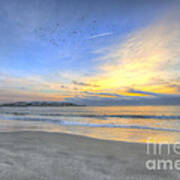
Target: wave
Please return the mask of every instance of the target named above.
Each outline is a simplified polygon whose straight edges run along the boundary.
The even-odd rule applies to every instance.
[[[164,131],[176,132],[180,132],[180,129],[176,129],[162,128],[153,127],[145,126],[131,125],[127,125],[111,124],[100,124],[84,123],[72,122],[62,121],[61,125],[62,123],[62,125],[73,126],[77,126],[90,127],[94,127],[109,128],[117,128],[132,129],[138,129],[149,130]]]
[[[141,129],[146,130],[161,131],[178,132],[180,132],[180,129],[161,128],[157,127],[144,126],[134,125],[124,125],[109,123],[105,124],[89,123],[76,122],[70,121],[66,121],[58,119],[40,118],[21,117],[17,117],[13,116],[9,117],[5,116],[0,116],[0,119],[7,120],[16,120],[25,121],[38,122],[42,122],[54,124],[58,125],[69,126],[75,126],[86,127],[103,128],[115,128],[132,129]]]
[[[164,115],[140,115],[132,114],[134,115],[129,114],[111,115],[102,115],[86,114],[68,114],[52,113],[40,113],[18,112],[4,112],[0,114],[9,114],[17,116],[34,115],[44,116],[48,116],[71,117],[77,117],[94,118],[104,119],[107,118],[117,118],[134,119],[154,119],[171,120],[180,120],[180,116],[168,115],[170,116]]]

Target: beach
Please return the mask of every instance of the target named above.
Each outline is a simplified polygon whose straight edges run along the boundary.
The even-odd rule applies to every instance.
[[[180,0],[52,0],[0,0],[0,120],[0,180],[180,180]]]
[[[23,131],[21,132],[10,132],[0,133],[0,180],[75,180],[122,180],[161,180],[180,179],[180,175],[177,169],[169,170],[148,170],[145,166],[145,162],[149,159],[154,158],[149,155],[147,157],[145,144],[129,143],[114,141],[108,141],[73,135],[59,133],[37,132]],[[170,159],[179,159],[178,155],[172,153],[167,157]]]

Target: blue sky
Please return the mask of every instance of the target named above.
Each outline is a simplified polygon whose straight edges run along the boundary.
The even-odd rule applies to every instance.
[[[122,99],[132,98],[153,98],[152,93],[157,93],[167,95],[179,96],[179,84],[178,75],[180,64],[178,59],[178,46],[179,42],[178,37],[180,24],[178,20],[179,14],[178,9],[179,5],[178,1],[158,0],[147,1],[145,0],[101,0],[97,1],[93,0],[60,0],[35,0],[31,1],[21,0],[7,1],[0,1],[0,44],[1,48],[0,55],[0,90],[1,94],[0,101],[39,100],[83,100],[83,103],[90,98],[98,98],[100,102],[110,98],[114,98],[119,101],[116,96],[109,97],[99,97],[100,93],[109,93],[110,96],[114,93],[121,95]],[[141,83],[127,83],[124,77],[119,77],[123,72],[127,78],[132,78],[135,74],[130,71],[134,66],[139,73],[143,69],[137,64],[140,54],[145,68],[149,64],[153,64],[152,68],[146,72],[151,75]],[[168,54],[173,63],[171,67],[167,67],[163,70],[160,70],[160,66],[167,63],[167,59],[162,58]],[[157,49],[153,49],[152,53],[139,53],[157,45]],[[151,88],[152,84],[162,84],[162,80],[165,83],[160,87]],[[161,78],[171,73],[172,77],[165,80]],[[138,82],[141,78],[140,74],[136,74]],[[157,74],[162,76],[152,81]],[[135,89],[136,93],[130,92],[129,89]],[[111,82],[119,76],[117,82]],[[156,34],[160,43],[156,42]],[[158,57],[154,57],[154,53],[158,53]],[[168,29],[171,25],[175,29]],[[167,53],[167,46],[171,47]],[[143,96],[145,90],[147,97]],[[144,38],[152,35],[152,38]],[[125,72],[121,69],[128,69]],[[158,63],[158,68],[154,65]],[[167,33],[168,37],[164,37]],[[72,83],[75,81],[80,83]],[[165,87],[166,91],[162,91]],[[85,92],[89,92],[88,96]],[[114,71],[116,74],[112,75]]]

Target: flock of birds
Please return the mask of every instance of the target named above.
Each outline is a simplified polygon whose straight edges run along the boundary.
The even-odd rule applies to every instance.
[[[39,38],[44,41],[47,41],[52,45],[56,47],[60,47],[58,46],[62,43],[66,43],[71,39],[71,41],[76,39],[81,36],[82,39],[84,31],[80,29],[78,30],[65,28],[61,27],[59,23],[57,23],[53,26],[49,27],[46,26],[45,28],[41,27],[37,29],[34,30],[34,31],[38,38]],[[89,35],[91,36],[96,34],[95,29],[96,31],[96,25],[97,21],[95,20],[94,19],[93,24],[94,24],[90,30],[89,29],[90,34]],[[70,36],[71,38],[69,38]]]
[[[34,31],[38,38],[39,38],[44,41],[48,42],[52,45],[56,47],[61,47],[65,44],[75,44],[83,40],[88,40],[91,38],[89,37],[95,36],[101,33],[102,33],[102,27],[100,27],[100,24],[96,21],[98,20],[93,20],[88,24],[84,24],[80,22],[81,25],[76,25],[72,27],[61,26],[59,23],[57,23],[48,27],[47,24],[45,27],[41,27],[37,29],[34,30]],[[116,28],[115,25],[111,24],[107,24],[103,27],[108,31],[112,31]]]

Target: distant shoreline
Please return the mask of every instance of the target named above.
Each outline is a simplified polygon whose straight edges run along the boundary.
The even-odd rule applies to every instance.
[[[75,107],[81,106],[79,107],[84,106],[86,105],[81,105],[73,103],[67,102],[60,102],[44,101],[34,101],[32,102],[20,102],[10,103],[6,103],[0,104],[0,107],[69,107],[74,106],[72,107],[76,106]]]

